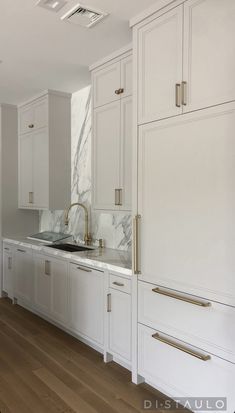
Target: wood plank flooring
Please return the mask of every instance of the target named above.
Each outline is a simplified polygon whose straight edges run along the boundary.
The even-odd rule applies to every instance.
[[[148,399],[156,399],[164,402],[164,396],[145,384],[136,387],[131,381],[131,373],[114,362],[107,364],[103,363],[102,355],[87,346],[49,323],[17,305],[12,305],[10,300],[3,297],[0,301],[0,413],[118,413],[134,413],[143,412],[143,400]]]

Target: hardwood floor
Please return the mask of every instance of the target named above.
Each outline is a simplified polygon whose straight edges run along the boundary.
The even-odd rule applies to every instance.
[[[164,396],[145,384],[136,387],[131,381],[130,372],[115,363],[103,364],[102,355],[40,318],[17,305],[12,305],[10,300],[3,298],[0,302],[0,413],[70,413],[74,412],[85,413],[134,413],[144,411],[142,402],[146,399],[164,401]]]

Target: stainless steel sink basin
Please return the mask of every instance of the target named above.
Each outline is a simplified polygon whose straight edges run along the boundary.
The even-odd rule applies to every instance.
[[[94,249],[91,247],[87,247],[79,245],[72,244],[66,243],[62,244],[62,243],[60,244],[46,245],[47,247],[52,248],[69,252],[78,252],[92,250]]]

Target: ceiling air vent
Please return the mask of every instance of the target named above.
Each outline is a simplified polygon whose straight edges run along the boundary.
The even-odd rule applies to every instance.
[[[79,25],[83,27],[89,28],[96,24],[97,23],[106,16],[109,14],[107,13],[92,9],[91,7],[85,7],[80,4],[77,4],[74,8],[69,11],[63,16],[62,15],[61,20],[67,21],[74,24]]]

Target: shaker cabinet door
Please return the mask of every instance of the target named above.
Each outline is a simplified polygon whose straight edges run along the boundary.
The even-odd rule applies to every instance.
[[[235,98],[235,83],[234,79],[235,67],[235,49],[234,45],[235,31],[235,4],[234,0],[189,0],[184,3],[184,57],[183,80],[187,82],[186,89],[186,105],[183,111],[190,111],[234,100]]]
[[[115,210],[119,209],[119,205],[115,205],[117,199],[116,195],[119,188],[120,150],[120,101],[117,101],[94,110],[94,124],[93,157],[93,180],[94,184],[93,193],[93,197],[94,207],[97,209],[102,209]]]
[[[33,201],[33,134],[27,134],[19,137],[19,207],[27,208],[28,207],[32,207]]]
[[[139,146],[139,212],[142,216],[140,236],[141,242],[141,279],[167,287],[197,295],[227,304],[235,305],[235,280],[234,276],[235,260],[235,217],[234,213],[235,197],[235,138],[234,134],[235,124],[235,102],[224,106],[218,106],[167,120],[140,127]]]
[[[183,36],[182,38],[183,24],[182,20],[183,14],[183,6],[180,5],[169,12],[155,19],[155,20],[139,29],[138,34],[138,77],[138,123],[141,124],[167,117],[177,115],[182,113],[180,97],[180,86],[182,79],[182,60]],[[175,100],[178,92],[178,102]]]
[[[120,100],[120,94],[115,93],[121,86],[121,73],[120,62],[116,62],[118,63],[111,64],[101,69],[94,72],[93,77],[93,104],[95,108],[99,107],[117,100]]]

